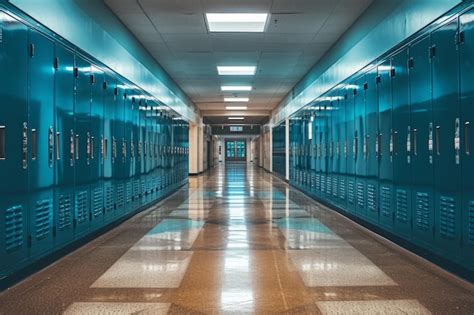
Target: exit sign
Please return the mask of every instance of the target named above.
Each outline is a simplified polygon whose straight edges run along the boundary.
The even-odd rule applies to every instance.
[[[230,126],[230,132],[241,132],[243,131],[243,127],[241,126]]]

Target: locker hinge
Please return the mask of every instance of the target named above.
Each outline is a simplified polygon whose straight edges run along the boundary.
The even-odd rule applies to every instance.
[[[52,229],[52,233],[53,237],[56,237],[57,233],[57,229],[56,226],[53,226]]]
[[[368,88],[368,84],[366,81],[363,86],[364,90],[367,90]]]
[[[414,68],[414,60],[411,56],[411,58],[409,58],[407,62],[407,66],[409,69]]]
[[[465,42],[465,35],[464,31],[459,31],[458,33],[457,31],[455,38],[455,42],[457,45],[462,44]]]
[[[29,55],[31,58],[34,57],[35,51],[35,47],[33,43],[29,44]]]
[[[390,77],[393,77],[391,78],[395,77],[396,72],[395,68],[391,68],[390,71]]]
[[[429,50],[429,58],[431,59],[435,57],[436,55],[436,45],[434,45],[430,47]]]
[[[105,215],[106,209],[104,206],[102,209],[102,214]]]
[[[32,239],[31,235],[28,235],[27,238],[27,245],[30,249],[32,246]]]
[[[53,62],[53,66],[55,70],[56,68],[56,71],[59,67],[59,58],[55,57]]]
[[[382,76],[378,75],[377,76],[375,79],[376,84],[380,84],[381,82],[381,77]]]
[[[77,67],[74,67],[73,74],[76,79],[79,75],[79,71]]]
[[[107,90],[107,83],[105,80],[103,83],[103,90]]]

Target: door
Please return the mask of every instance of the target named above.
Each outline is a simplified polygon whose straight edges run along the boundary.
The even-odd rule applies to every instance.
[[[226,161],[246,161],[246,141],[244,140],[226,140]]]

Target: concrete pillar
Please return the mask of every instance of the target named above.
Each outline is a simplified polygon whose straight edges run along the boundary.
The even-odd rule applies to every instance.
[[[190,124],[189,127],[189,175],[195,175],[201,173],[204,169],[203,161],[204,149],[203,141],[204,139],[202,120],[203,119],[199,119],[199,124]]]

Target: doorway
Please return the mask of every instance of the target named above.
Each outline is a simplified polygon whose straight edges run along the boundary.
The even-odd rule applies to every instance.
[[[225,141],[226,149],[226,161],[240,161],[245,162],[247,157],[246,156],[246,140],[227,140]]]

